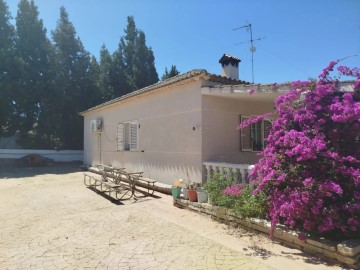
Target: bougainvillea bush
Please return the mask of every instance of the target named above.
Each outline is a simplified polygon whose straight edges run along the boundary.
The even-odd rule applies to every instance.
[[[276,100],[276,119],[273,124],[262,156],[249,177],[258,185],[254,193],[263,192],[268,196],[269,208],[269,216],[272,222],[272,231],[278,222],[306,232],[335,237],[360,237],[360,231],[360,71],[357,67],[352,69],[342,66],[337,68],[338,74],[355,77],[353,91],[339,91],[338,80],[330,77],[330,72],[337,73],[334,69],[338,61],[331,63],[322,73],[316,82],[305,81],[292,83],[290,91]],[[250,120],[239,127],[242,128],[255,120]],[[261,120],[263,116],[256,117]]]

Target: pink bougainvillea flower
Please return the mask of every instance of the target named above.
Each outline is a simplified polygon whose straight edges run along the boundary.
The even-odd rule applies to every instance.
[[[293,82],[289,92],[279,97],[275,102],[277,119],[273,121],[264,151],[249,176],[251,181],[258,184],[253,194],[261,191],[269,197],[269,215],[272,225],[271,236],[277,223],[281,222],[289,227],[320,234],[340,234],[346,237],[356,236],[360,229],[360,87],[360,69],[341,66],[337,69],[340,75],[355,77],[353,85],[354,91],[342,92],[338,90],[338,78],[334,79],[329,75],[339,61],[332,61],[319,76],[317,82]],[[270,114],[265,114],[245,121],[238,128],[243,128],[266,118]]]
[[[306,241],[307,237],[306,236],[304,233],[300,233],[298,236],[298,239],[301,241]]]
[[[222,192],[226,195],[228,195],[234,197],[240,196],[244,191],[245,186],[242,184],[236,184],[227,188]]]
[[[252,124],[259,122],[269,117],[272,113],[270,111],[269,113],[265,113],[265,114],[250,118],[246,120],[239,125],[238,129],[242,129],[246,127],[251,125]]]
[[[251,95],[253,95],[256,91],[256,90],[252,88],[246,91]]]

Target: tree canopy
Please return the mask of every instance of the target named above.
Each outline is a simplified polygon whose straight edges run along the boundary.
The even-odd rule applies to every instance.
[[[16,85],[14,89],[13,103],[16,108],[14,112],[14,117],[13,126],[19,131],[20,141],[25,147],[32,144],[37,144],[34,140],[46,140],[46,132],[43,125],[46,117],[48,102],[47,97],[49,92],[52,87],[51,83],[52,70],[50,57],[52,48],[49,40],[46,35],[46,29],[44,28],[42,20],[38,18],[39,13],[33,1],[21,0],[18,6],[18,10],[16,18],[15,56],[17,60]],[[28,136],[29,132],[34,136]]]
[[[181,73],[179,72],[181,71],[178,71],[175,65],[172,65],[169,72],[167,68],[165,68],[165,71],[161,78],[161,80],[165,80],[175,76]]]
[[[112,57],[113,62],[112,64],[113,68],[110,77],[110,83],[115,92],[115,96],[120,96],[155,83],[159,80],[155,67],[155,59],[151,47],[146,47],[146,38],[144,32],[136,28],[134,17],[130,16],[127,19],[127,27],[124,31],[126,36],[121,37],[118,48],[113,54]]]
[[[12,102],[14,85],[16,81],[13,76],[15,73],[14,59],[15,57],[15,29],[13,25],[11,25],[10,21],[12,18],[7,5],[3,0],[0,0],[0,41],[0,96],[0,135],[5,135],[10,133],[13,131],[11,126],[12,118],[14,114],[14,107]]]
[[[136,27],[135,20],[132,16],[127,17],[127,25],[124,31],[124,35],[120,38],[118,48],[111,54],[104,44],[100,50],[99,59],[91,55],[85,48],[79,37],[66,9],[61,6],[60,15],[56,26],[49,37],[43,23],[39,16],[38,9],[33,0],[19,0],[18,8],[14,26],[11,22],[12,18],[5,0],[0,0],[0,136],[7,136],[16,134],[18,143],[24,148],[57,149],[83,149],[83,120],[79,113],[91,107],[155,83],[159,80],[155,65],[155,58],[151,47],[147,46],[145,33]]]

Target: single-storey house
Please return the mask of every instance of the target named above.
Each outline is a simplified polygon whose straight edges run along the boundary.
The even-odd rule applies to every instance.
[[[249,117],[273,111],[275,99],[289,89],[285,86],[277,87],[272,84],[264,85],[252,84],[239,80],[239,58],[224,54],[220,60],[222,75],[211,74],[204,70],[193,70],[130,93],[89,109],[81,113],[84,118],[84,165],[107,164],[126,168],[130,172],[144,171],[144,177],[155,179],[160,182],[170,184],[176,179],[180,178],[198,182],[205,181],[209,174],[209,170],[217,170],[221,167],[229,167],[243,175],[250,166],[258,160],[258,152],[264,148],[264,140],[269,122],[265,121],[254,124],[250,128],[239,131],[237,127],[241,121]],[[249,94],[249,90],[258,92],[253,95]]]

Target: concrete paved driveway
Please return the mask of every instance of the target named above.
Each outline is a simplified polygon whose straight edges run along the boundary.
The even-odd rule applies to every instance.
[[[0,168],[0,269],[341,269],[336,266],[325,265],[323,261],[303,254],[299,251],[282,247],[269,241],[266,237],[256,235],[237,229],[231,229],[206,217],[186,210],[178,209],[172,206],[172,197],[155,192],[160,198],[150,197],[126,201],[121,204],[115,204],[83,185],[83,174],[74,168],[57,166],[50,168],[12,168],[8,169]]]

